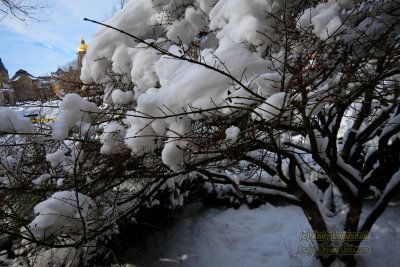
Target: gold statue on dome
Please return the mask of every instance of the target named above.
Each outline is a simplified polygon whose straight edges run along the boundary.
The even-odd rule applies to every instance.
[[[78,54],[80,52],[85,52],[87,51],[87,47],[88,47],[84,40],[82,36],[81,35],[81,40],[79,45],[77,49]]]

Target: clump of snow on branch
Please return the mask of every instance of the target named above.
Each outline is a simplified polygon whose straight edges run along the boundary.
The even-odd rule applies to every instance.
[[[112,59],[115,53],[123,55],[129,55],[129,53],[122,50],[138,45],[136,41],[131,38],[123,35],[116,31],[111,29],[102,28],[93,36],[93,40],[90,45],[87,53],[83,61],[82,76],[83,80],[88,82],[98,81],[102,79],[107,69],[111,63],[113,64],[114,70],[118,70],[121,66],[123,71],[125,66],[133,65],[129,56],[125,57],[116,55],[115,59],[127,59],[123,62],[112,62]],[[129,1],[123,9],[118,14],[118,16],[114,16],[108,23],[119,29],[123,30],[127,32],[134,33],[138,36],[145,39],[153,38],[160,35],[161,32],[155,27],[157,23],[156,17],[157,13],[153,7],[157,6],[153,1],[143,0]],[[93,59],[101,59],[94,62]]]
[[[65,151],[61,150],[57,150],[56,152],[47,154],[46,156],[46,160],[50,163],[52,167],[55,167],[62,163],[64,160],[65,155]]]
[[[37,178],[33,180],[32,181],[33,184],[37,185],[41,185],[46,183],[51,177],[51,175],[49,174],[43,174],[41,175]]]
[[[265,14],[272,13],[276,13],[284,7],[283,3],[281,4],[277,1],[259,1],[223,0],[218,2],[210,12],[210,24],[209,26],[211,30],[218,30],[217,37],[220,39],[228,37],[237,43],[246,42],[256,46],[267,45],[277,40],[276,27],[276,22],[272,19],[268,18]]]
[[[136,117],[134,112],[128,112],[125,121],[129,126],[125,138],[125,143],[132,151],[134,153],[139,155],[144,153],[153,151],[157,146],[158,141],[155,136],[155,132],[149,125],[150,122],[144,119]]]
[[[277,115],[285,113],[284,112],[285,102],[287,102],[287,94],[283,92],[282,92],[271,95],[263,104],[261,104],[256,110],[255,108],[255,113],[253,113],[253,120],[260,120],[262,119],[267,121],[276,118]]]
[[[349,8],[353,6],[353,1],[346,0],[338,1],[329,0],[328,2],[319,4],[315,7],[307,9],[301,17],[298,23],[298,27],[303,29],[307,29],[308,27],[312,27],[312,32],[317,36],[323,40],[327,39],[333,35],[336,35],[344,31],[346,28],[343,23],[343,22],[346,17],[342,15],[340,11],[345,8]]]
[[[55,193],[49,198],[35,206],[34,211],[36,215],[35,219],[28,225],[29,233],[33,235],[34,238],[39,239],[44,239],[58,233],[68,232],[69,233],[77,233],[88,227],[88,219],[96,206],[91,198],[83,194],[72,191],[63,191]]]
[[[235,142],[238,138],[239,132],[240,134],[240,130],[239,128],[235,126],[230,126],[232,127],[227,128],[225,132],[226,136],[226,140],[232,140],[230,141]]]
[[[182,164],[184,162],[185,152],[184,152],[187,145],[187,140],[182,140],[186,133],[190,132],[190,124],[188,120],[178,120],[170,124],[168,133],[167,131],[168,140],[167,140],[161,155],[163,162],[173,170],[177,172],[183,169]]]
[[[128,104],[132,102],[134,98],[134,95],[132,91],[125,92],[119,89],[115,89],[112,93],[112,100],[114,104],[120,105],[124,105]]]
[[[62,140],[69,136],[69,131],[71,127],[77,127],[80,134],[84,135],[91,127],[95,117],[97,117],[99,110],[95,104],[87,101],[75,93],[66,95],[60,105],[60,113],[57,118],[53,125],[53,138],[58,140]]]
[[[112,154],[119,153],[123,151],[124,143],[125,132],[126,132],[122,125],[116,122],[111,122],[105,127],[100,139],[101,143],[103,144],[101,148],[101,153],[106,154]]]
[[[165,114],[179,114],[186,111],[189,112],[194,108],[203,109],[211,109],[220,106],[226,105],[226,99],[230,91],[235,91],[231,94],[239,98],[240,96],[249,97],[249,93],[244,88],[234,89],[230,81],[230,79],[216,72],[197,65],[181,61],[172,61],[167,56],[163,56],[156,64],[156,70],[160,80],[161,88],[157,90],[150,90],[138,97],[136,112],[132,113],[139,116],[142,114],[155,117],[163,116]],[[244,71],[246,76],[250,79],[257,76],[264,71],[268,63],[229,39],[226,38],[221,40],[218,49],[214,51],[206,50],[202,51],[202,57],[209,65],[217,65],[222,69],[227,68],[233,76],[240,76]],[[159,135],[164,135],[166,127],[175,132],[174,128],[186,120],[182,119],[177,123],[172,119],[166,119],[161,122],[161,120],[157,120],[151,124],[152,129],[143,129],[148,132],[154,131]],[[136,142],[141,147],[143,142],[137,141],[129,142],[128,146],[135,151],[137,149],[132,146]],[[144,122],[142,118],[140,123],[130,123],[133,130],[137,131],[137,126]],[[232,105],[242,106],[245,101],[243,100],[233,101]],[[193,119],[200,119],[201,116],[182,115],[182,117]],[[176,141],[172,140],[167,142],[166,149],[170,149]],[[171,47],[170,51],[177,48]],[[224,67],[220,64],[224,61]],[[247,68],[243,69],[243,63]],[[203,81],[197,83],[192,81]],[[130,133],[126,137],[131,137]],[[168,165],[172,164],[164,162]]]
[[[204,19],[200,10],[196,10],[192,7],[186,9],[184,19],[174,21],[172,25],[168,29],[166,34],[167,38],[171,40],[176,43],[190,44],[193,40],[200,32],[205,25]]]

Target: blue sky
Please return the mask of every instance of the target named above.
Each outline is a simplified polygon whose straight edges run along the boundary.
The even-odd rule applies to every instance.
[[[0,57],[8,71],[11,78],[18,69],[24,69],[33,75],[37,76],[44,75],[56,70],[58,66],[62,66],[76,58],[76,49],[79,43],[81,34],[89,45],[91,38],[98,26],[91,23],[83,21],[84,16],[93,19],[103,21],[111,17],[115,0],[51,0],[49,6],[40,17],[41,22],[32,22],[24,23],[12,17],[8,17],[0,21]]]

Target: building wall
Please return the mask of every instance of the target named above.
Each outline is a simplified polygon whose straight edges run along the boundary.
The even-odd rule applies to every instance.
[[[2,70],[0,70],[0,89],[3,88],[4,88],[4,83],[7,83],[9,79],[8,73]]]
[[[46,100],[56,99],[57,97],[57,96],[54,92],[51,85],[50,85],[46,87],[41,87],[36,90],[36,100],[41,100],[48,101]]]
[[[17,101],[33,100],[37,99],[36,98],[36,92],[35,92],[39,87],[39,81],[37,80],[33,80],[26,75],[20,75],[18,79],[10,82],[11,87],[13,88],[16,94]]]
[[[13,90],[7,89],[0,89],[0,106],[9,105],[14,105],[16,104],[15,93]]]
[[[72,93],[76,93],[80,94],[82,86],[82,82],[80,80],[80,71],[77,69],[69,69],[69,70],[63,73],[57,77],[57,81],[53,84],[53,90],[58,97],[61,97],[66,94]]]

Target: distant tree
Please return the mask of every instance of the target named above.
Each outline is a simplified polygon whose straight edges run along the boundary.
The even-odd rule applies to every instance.
[[[65,71],[65,72],[70,70],[72,69],[74,70],[78,68],[78,64],[77,59],[73,59],[75,60],[72,60],[61,66],[59,66],[57,67],[64,71]]]
[[[118,11],[123,9],[123,8],[129,0],[114,0],[114,4],[112,10],[112,14],[114,14]]]
[[[118,8],[121,9],[122,9],[129,0],[116,0],[117,4],[116,2]]]
[[[47,0],[38,0],[34,1],[30,0],[0,0],[0,20],[1,20],[8,16],[12,16],[22,21],[26,21],[31,20],[35,21],[39,20],[39,16],[41,12],[48,7]]]

